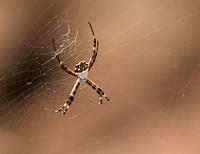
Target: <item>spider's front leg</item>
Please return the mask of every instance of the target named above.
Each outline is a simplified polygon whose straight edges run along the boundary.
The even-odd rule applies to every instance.
[[[91,80],[89,78],[88,80],[87,78],[86,83],[92,87],[99,95],[100,103],[98,104],[102,104],[103,102],[102,101],[102,97],[104,97],[108,102],[110,100],[105,94],[101,88]]]
[[[58,112],[64,115],[66,113],[70,107],[73,101],[76,94],[77,90],[80,85],[80,81],[81,80],[77,79],[75,84],[72,90],[68,99],[64,105],[60,108],[59,107],[56,111],[55,109],[55,112]]]
[[[53,37],[53,45],[54,51],[54,55],[58,61],[60,65],[61,68],[66,72],[72,75],[77,78],[79,77],[74,73],[76,72],[74,72],[69,68],[62,63],[64,62],[62,62],[57,54],[57,52],[54,39]]]
[[[93,41],[93,54],[90,59],[88,65],[89,70],[90,70],[94,63],[96,59],[98,53],[98,49],[99,43],[96,39],[96,37],[94,33],[93,29],[90,22],[88,22],[92,32],[94,38]]]

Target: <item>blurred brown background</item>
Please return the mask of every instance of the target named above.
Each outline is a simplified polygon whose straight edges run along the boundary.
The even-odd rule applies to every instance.
[[[1,84],[0,91],[1,95],[0,114],[0,154],[56,154],[119,154],[123,153],[130,154],[134,153],[141,154],[199,154],[200,128],[200,107],[199,103],[200,77],[200,30],[200,0],[139,0],[116,0],[109,1],[103,0],[67,1],[61,0],[57,1],[53,0],[34,1],[20,0],[0,1],[0,46],[1,50],[0,65]],[[69,23],[71,29],[78,31],[78,39],[83,41],[77,48],[77,55],[72,55],[64,63],[73,68],[76,61],[91,57],[92,37],[87,21],[91,21],[97,37],[100,41],[100,47],[98,57],[89,75],[92,80],[99,84],[111,99],[109,103],[98,105],[91,103],[88,99],[97,100],[97,95],[90,87],[79,89],[70,113],[65,116],[45,111],[43,107],[55,108],[63,104],[64,100],[69,94],[75,80],[60,70],[55,61],[48,65],[56,68],[50,71],[46,70],[47,65],[41,68],[41,64],[51,58],[51,52],[46,58],[42,54],[52,49],[51,39],[54,35],[58,43],[64,30]],[[29,75],[32,69],[34,73],[46,73],[44,77],[40,76],[35,85],[39,83],[39,87],[23,86],[34,79],[34,74]],[[16,74],[26,69],[26,74]],[[61,81],[60,76],[67,79]],[[24,87],[18,92],[19,87]],[[41,88],[44,84],[45,89]]]

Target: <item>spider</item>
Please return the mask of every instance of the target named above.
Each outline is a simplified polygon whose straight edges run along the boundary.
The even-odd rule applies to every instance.
[[[78,62],[75,67],[74,71],[73,71],[69,68],[63,64],[58,55],[57,52],[54,39],[53,37],[53,44],[54,52],[55,56],[59,63],[61,68],[66,72],[73,76],[77,79],[71,92],[69,97],[66,101],[63,106],[53,111],[60,113],[64,115],[69,109],[72,104],[73,101],[76,94],[77,90],[80,85],[80,84],[84,84],[86,83],[90,86],[98,93],[100,102],[98,104],[103,104],[102,97],[109,101],[109,99],[105,94],[101,88],[95,83],[92,80],[88,79],[88,73],[92,67],[96,59],[98,52],[99,41],[97,41],[91,24],[92,23],[88,22],[90,28],[93,35],[93,54],[90,59],[89,62],[83,61]]]

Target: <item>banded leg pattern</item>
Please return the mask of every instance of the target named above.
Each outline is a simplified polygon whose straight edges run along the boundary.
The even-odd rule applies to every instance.
[[[77,90],[80,85],[80,81],[81,80],[77,79],[75,84],[72,90],[68,99],[64,105],[60,108],[59,107],[56,111],[55,109],[55,112],[58,112],[64,115],[69,109],[73,101],[76,94]]]
[[[54,57],[56,57],[56,59],[57,59],[59,63],[61,68],[66,72],[72,75],[77,78],[79,77],[74,73],[76,72],[74,72],[69,68],[62,63],[64,62],[62,62],[57,54],[57,50],[56,50],[54,38],[53,39],[53,43],[54,53]]]
[[[90,22],[88,22],[92,32],[93,36],[93,54],[89,61],[88,66],[89,70],[90,70],[96,59],[98,52],[99,41],[96,40],[96,37],[93,30],[92,26]]]
[[[102,104],[102,97],[104,97],[108,102],[110,100],[99,86],[91,80],[87,79],[86,83],[92,87],[99,95],[100,103],[98,104]]]

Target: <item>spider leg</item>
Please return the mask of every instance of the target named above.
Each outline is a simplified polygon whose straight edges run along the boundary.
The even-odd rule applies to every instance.
[[[61,68],[66,72],[72,75],[77,78],[79,77],[74,73],[76,72],[73,72],[70,68],[66,67],[60,59],[58,55],[57,54],[57,50],[56,50],[54,38],[53,39],[53,45],[54,51],[54,55],[57,59],[59,63]]]
[[[90,22],[88,22],[89,25],[93,35],[94,40],[93,41],[93,54],[90,59],[88,65],[89,70],[90,70],[94,63],[96,59],[98,52],[99,41],[96,41],[96,37],[93,30],[92,26]]]
[[[74,83],[74,87],[73,87],[69,97],[66,102],[62,107],[57,109],[56,111],[55,109],[55,112],[59,112],[64,115],[69,109],[73,101],[76,94],[78,88],[80,84],[80,80],[78,79],[77,78],[75,85]]]
[[[98,104],[102,104],[102,97],[104,97],[108,102],[110,100],[99,86],[91,80],[89,78],[88,80],[87,78],[86,83],[92,87],[99,95],[100,103]]]
[[[102,96],[99,96],[100,103],[98,104],[102,104],[103,103]]]

